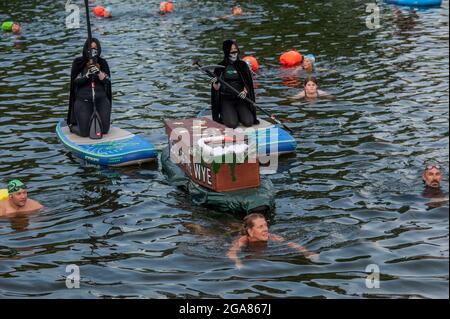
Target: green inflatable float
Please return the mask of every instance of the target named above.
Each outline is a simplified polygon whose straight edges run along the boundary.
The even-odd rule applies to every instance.
[[[187,176],[181,168],[170,160],[169,149],[165,148],[161,154],[162,171],[170,184],[184,189],[188,194],[193,204],[207,207],[218,211],[247,214],[255,212],[259,212],[264,213],[272,211],[275,207],[275,189],[270,179],[265,176],[261,176],[261,184],[258,188],[248,189],[231,192],[214,192],[195,183]]]

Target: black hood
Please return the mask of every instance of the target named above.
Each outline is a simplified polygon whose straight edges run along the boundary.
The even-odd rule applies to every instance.
[[[83,48],[83,58],[88,59],[89,59],[89,44],[87,39],[86,41]],[[96,38],[92,38],[92,42],[95,42],[97,46],[97,53],[98,51],[97,57],[100,57],[102,52],[101,45],[98,39]]]
[[[240,50],[236,42],[237,41],[231,40],[225,40],[223,43],[224,61],[228,61],[231,50],[233,44],[235,45],[239,53],[240,53]]]

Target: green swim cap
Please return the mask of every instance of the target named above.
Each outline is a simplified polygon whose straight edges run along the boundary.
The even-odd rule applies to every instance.
[[[26,185],[19,180],[15,179],[13,180],[11,180],[8,184],[8,192],[10,195],[23,189],[26,189]]]
[[[14,23],[15,22],[9,21],[7,21],[2,24],[2,29],[4,32],[8,32],[12,31],[12,27]]]

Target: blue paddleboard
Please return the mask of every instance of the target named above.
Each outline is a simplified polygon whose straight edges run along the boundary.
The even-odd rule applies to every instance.
[[[257,144],[259,157],[260,156],[273,154],[272,155],[280,154],[279,155],[292,153],[295,152],[297,145],[295,138],[288,132],[278,125],[272,124],[262,119],[259,119],[261,124],[253,126],[255,133],[255,139]],[[211,114],[211,110],[205,109],[198,114],[197,117],[207,117],[212,118]]]
[[[394,4],[404,6],[427,7],[430,7],[441,6],[442,2],[442,0],[385,0],[386,3],[390,4]]]
[[[141,137],[130,132],[116,127],[111,127],[110,131],[99,140],[93,140],[89,138],[80,137],[70,132],[65,120],[61,119],[56,127],[57,137],[66,148],[75,156],[90,163],[105,166],[125,166],[153,161],[157,158],[157,152],[153,144],[147,141]]]

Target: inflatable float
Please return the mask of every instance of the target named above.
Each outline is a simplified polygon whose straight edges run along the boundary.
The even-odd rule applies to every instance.
[[[192,181],[180,167],[171,161],[169,147],[166,147],[162,152],[161,157],[162,171],[170,184],[179,187],[187,192],[193,204],[210,208],[219,211],[225,212],[249,214],[255,212],[269,212],[273,210],[275,206],[275,192],[274,187],[269,178],[265,176],[261,176],[259,187],[227,192],[217,192],[197,184]]]
[[[127,166],[135,164],[140,164],[153,161],[157,158],[157,152],[155,148],[152,144],[141,137],[130,132],[116,127],[111,127],[110,132],[104,136],[99,140],[93,140],[89,138],[80,137],[70,132],[65,120],[61,119],[56,127],[57,136],[61,143],[75,156],[90,163],[105,166],[111,166],[116,167]]]
[[[280,155],[292,153],[296,150],[297,144],[295,138],[282,128],[263,119],[259,119],[260,123],[261,124],[251,127],[255,129],[255,132],[254,136],[257,143],[258,151],[258,155],[260,156],[277,154]],[[205,117],[212,120],[211,109],[205,109],[198,114],[197,117]],[[270,145],[276,144],[275,147]],[[240,126],[241,129],[245,127]]]
[[[6,189],[0,189],[0,201],[2,201],[8,199],[9,195],[8,190]]]
[[[389,4],[393,4],[403,6],[426,7],[430,7],[441,6],[442,2],[442,0],[385,0],[385,2]]]

